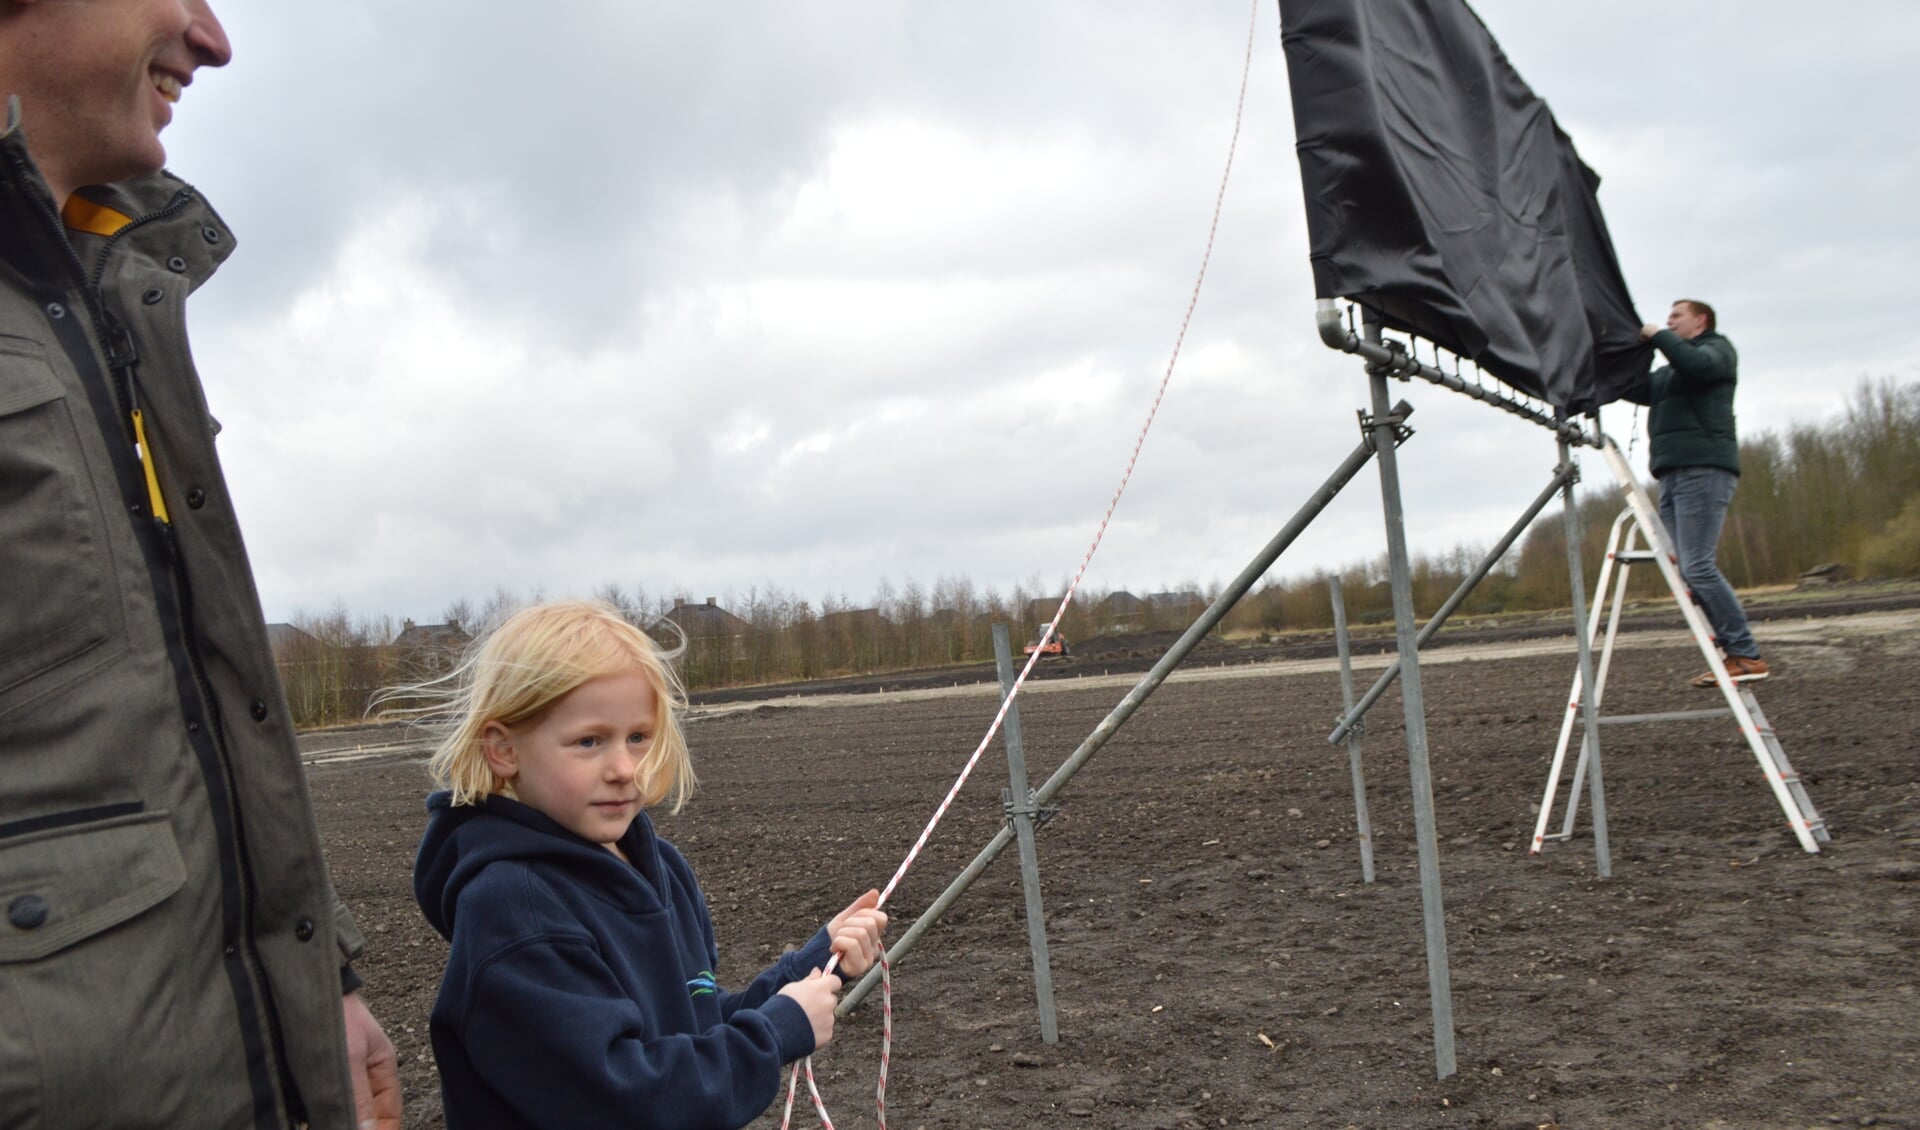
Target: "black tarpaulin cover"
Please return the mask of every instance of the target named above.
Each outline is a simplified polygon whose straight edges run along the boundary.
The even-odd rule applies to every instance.
[[[1526,85],[1464,0],[1279,0],[1317,296],[1356,299],[1392,328],[1429,338],[1518,389],[1576,413],[1610,402],[1648,369],[1652,349],[1638,341],[1639,326],[1595,194],[1599,178],[1585,165],[1547,107]]]

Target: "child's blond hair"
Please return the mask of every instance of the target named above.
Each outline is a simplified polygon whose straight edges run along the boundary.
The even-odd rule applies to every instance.
[[[510,727],[538,721],[561,698],[592,679],[639,670],[652,686],[657,701],[657,728],[646,759],[635,774],[644,807],[670,798],[677,813],[697,784],[679,719],[685,703],[683,690],[669,663],[675,653],[666,651],[610,604],[594,601],[566,601],[531,606],[518,611],[475,644],[459,667],[444,682],[443,700],[452,724],[428,763],[434,782],[451,790],[453,805],[472,804],[491,794],[511,792],[489,765],[480,739],[485,726],[496,721]]]

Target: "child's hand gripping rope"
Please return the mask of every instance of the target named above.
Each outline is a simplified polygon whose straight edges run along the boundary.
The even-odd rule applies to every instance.
[[[790,998],[798,1004],[806,1014],[811,1026],[816,1050],[830,1044],[833,1032],[838,993],[842,986],[842,979],[831,972],[816,968],[804,979],[788,983],[780,989],[778,995]]]
[[[888,915],[878,908],[880,895],[877,889],[870,889],[829,922],[827,929],[840,971],[853,977],[860,977],[872,968],[882,950],[881,939],[888,922]]]
[[[834,955],[824,970],[816,968],[807,978],[787,984],[778,992],[799,1004],[805,1012],[812,1027],[816,1049],[827,1045],[832,1039],[838,993],[844,983],[835,969],[857,978],[871,968],[882,952],[881,939],[889,917],[878,908],[879,892],[871,888],[829,922],[827,929]]]

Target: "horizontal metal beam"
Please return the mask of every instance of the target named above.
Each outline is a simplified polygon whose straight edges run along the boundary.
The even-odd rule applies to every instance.
[[[1316,299],[1316,322],[1321,340],[1330,348],[1358,355],[1369,362],[1386,367],[1386,375],[1405,380],[1415,376],[1505,411],[1552,431],[1569,442],[1598,448],[1601,444],[1600,436],[1588,432],[1570,419],[1556,419],[1554,415],[1465,381],[1460,376],[1419,361],[1400,342],[1389,340],[1378,343],[1366,341],[1349,328],[1335,299]]]

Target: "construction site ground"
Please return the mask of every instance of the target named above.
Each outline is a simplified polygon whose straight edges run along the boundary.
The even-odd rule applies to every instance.
[[[1614,876],[1599,879],[1584,813],[1575,840],[1527,850],[1575,663],[1564,620],[1472,640],[1470,627],[1422,657],[1459,1071],[1438,1080],[1400,695],[1390,690],[1369,717],[1364,740],[1378,880],[1362,883],[1347,752],[1325,742],[1341,704],[1331,641],[1291,641],[1262,656],[1222,644],[1197,653],[1073,779],[1037,840],[1061,1039],[1041,1042],[1017,858],[1003,855],[896,967],[890,1127],[1699,1127],[1920,1126],[1920,614],[1911,591],[1756,607],[1756,633],[1776,673],[1756,691],[1834,834],[1818,856],[1802,851],[1731,720],[1606,727],[1604,757]],[[985,731],[998,699],[988,671],[976,669],[702,696],[687,725],[702,788],[683,813],[656,817],[699,874],[719,933],[722,982],[741,983],[866,888],[884,885]],[[427,1026],[446,948],[413,906],[409,869],[424,819],[423,735],[395,727],[354,727],[305,735],[311,786],[335,883],[367,935],[366,994],[400,1049],[410,1128],[442,1124]],[[1132,655],[1080,654],[1047,670],[1019,700],[1031,779],[1042,781],[1093,729],[1166,645],[1148,640]],[[1648,607],[1621,641],[1607,689],[1607,713],[1709,707],[1718,697],[1685,687],[1704,664],[1673,611]],[[997,741],[890,903],[896,937],[1000,828],[1007,768]],[[814,1065],[837,1127],[872,1127],[881,1024],[878,993],[848,1017]],[[1390,661],[1391,638],[1374,637],[1357,658],[1363,686]]]

